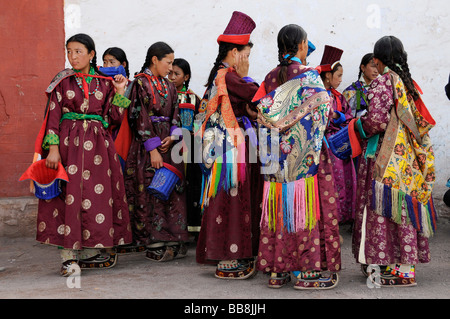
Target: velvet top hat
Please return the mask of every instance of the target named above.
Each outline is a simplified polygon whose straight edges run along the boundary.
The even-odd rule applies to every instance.
[[[217,41],[218,43],[225,42],[232,43],[240,45],[245,45],[249,43],[250,37],[251,32],[255,29],[256,25],[254,21],[247,15],[241,12],[234,11],[230,20],[224,32],[218,37]]]
[[[324,72],[331,71],[335,65],[335,64],[339,62],[343,53],[343,50],[332,46],[326,45],[325,46],[323,56],[320,64],[318,68],[319,72]]]

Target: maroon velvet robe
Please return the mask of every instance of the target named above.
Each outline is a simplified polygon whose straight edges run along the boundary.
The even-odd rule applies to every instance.
[[[39,204],[37,220],[37,240],[44,243],[60,246],[69,249],[96,248],[110,247],[131,242],[131,234],[128,207],[120,164],[109,129],[105,129],[101,122],[96,120],[64,120],[60,123],[62,115],[69,112],[94,115],[100,115],[110,124],[120,124],[122,117],[123,109],[111,103],[115,94],[114,88],[111,81],[103,79],[93,79],[89,86],[89,92],[94,92],[86,101],[83,92],[78,85],[74,76],[69,76],[60,81],[51,92],[46,134],[55,134],[59,136],[59,149],[61,157],[61,161],[69,176],[69,182],[62,185],[62,193],[57,197],[50,200],[39,200]]]
[[[246,178],[244,184],[239,186],[237,190],[231,190],[229,194],[222,189],[215,197],[210,199],[209,206],[205,209],[197,245],[197,263],[209,263],[215,261],[251,258],[257,254],[257,249],[259,229],[258,225],[261,214],[261,207],[263,180],[260,171],[260,163],[249,163],[248,157],[249,141],[246,137]],[[246,110],[246,104],[250,104],[253,97],[258,89],[258,85],[252,82],[248,83],[238,76],[237,72],[233,71],[226,74],[226,85],[233,110],[236,117],[249,116]],[[239,122],[240,127],[245,130],[243,123]]]
[[[337,204],[337,198],[333,177],[333,169],[331,160],[332,152],[322,143],[319,166],[317,175],[321,216],[316,226],[311,231],[307,229],[292,233],[287,233],[280,234],[266,228],[261,229],[257,266],[258,270],[265,272],[277,272],[277,273],[294,271],[327,270],[337,273],[341,268],[341,250],[339,236],[339,230]],[[277,88],[277,77],[279,66],[270,72],[265,78],[266,92],[271,92]],[[288,66],[287,79],[289,80],[299,75],[302,71],[298,62],[293,62]]]
[[[343,160],[338,158],[330,151],[330,156],[333,166],[333,177],[336,189],[339,195],[338,198],[338,218],[339,222],[343,223],[352,221],[354,217],[356,194],[356,172],[352,158],[350,158]],[[343,95],[338,95],[330,94],[332,108],[331,112],[338,110],[338,106],[337,99],[339,99],[342,108],[341,111],[345,117],[345,121],[337,125],[331,118],[325,133],[327,139],[344,127],[346,127],[353,118],[351,108]]]
[[[167,202],[161,200],[150,194],[147,190],[153,179],[155,172],[151,167],[151,158],[149,150],[144,144],[149,142],[154,150],[164,138],[171,135],[173,128],[181,126],[177,98],[177,92],[175,86],[165,78],[161,78],[166,83],[168,91],[166,99],[158,93],[156,86],[143,76],[139,76],[132,84],[130,95],[131,104],[128,111],[128,121],[132,135],[132,139],[125,168],[125,180],[126,192],[130,206],[130,214],[134,241],[138,244],[150,244],[155,242],[180,241],[188,241],[186,213],[185,182],[183,177],[180,187],[173,190]],[[160,153],[164,162],[174,166],[184,176],[184,166],[183,162],[177,164],[173,162],[171,155],[172,149],[176,145],[175,141],[166,153]],[[151,116],[168,118],[163,120],[152,120]]]

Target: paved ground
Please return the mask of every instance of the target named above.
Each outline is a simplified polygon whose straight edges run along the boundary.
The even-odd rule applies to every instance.
[[[59,254],[56,248],[36,243],[33,238],[0,238],[0,298],[7,299],[112,299],[185,299],[186,305],[191,305],[191,299],[203,299],[240,300],[247,299],[246,302],[266,300],[307,299],[438,299],[450,299],[450,222],[444,221],[438,224],[438,232],[430,241],[432,260],[429,264],[424,264],[417,267],[417,286],[408,288],[369,288],[351,254],[351,235],[348,228],[341,228],[341,234],[343,238],[342,251],[343,262],[339,285],[335,289],[323,291],[301,291],[293,289],[293,282],[281,289],[267,289],[268,277],[260,272],[250,280],[227,281],[214,278],[214,267],[201,265],[195,263],[195,247],[192,243],[186,258],[164,263],[157,263],[147,260],[144,252],[120,256],[117,264],[114,268],[105,270],[86,270],[82,272],[78,283],[72,282],[73,289],[68,287],[67,278],[59,277]]]

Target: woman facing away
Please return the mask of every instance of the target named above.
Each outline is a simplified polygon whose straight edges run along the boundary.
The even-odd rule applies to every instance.
[[[91,37],[85,34],[76,34],[68,39],[66,43],[67,56],[72,68],[60,72],[54,79],[46,91],[49,96],[48,112],[45,121],[45,136],[41,144],[47,167],[55,170],[61,161],[69,176],[69,182],[63,185],[61,195],[49,200],[39,200],[37,240],[44,243],[60,247],[62,261],[61,274],[66,277],[72,264],[77,263],[84,269],[113,267],[117,260],[115,254],[102,255],[100,249],[113,247],[131,242],[129,214],[122,173],[115,147],[108,126],[121,122],[125,108],[129,105],[130,101],[123,96],[127,79],[120,74],[113,79],[102,76],[97,70],[95,44]]]
[[[435,232],[436,216],[432,199],[432,190],[435,178],[433,149],[428,132],[436,124],[422,101],[419,88],[412,79],[409,69],[406,52],[401,41],[393,36],[384,36],[376,42],[374,48],[374,61],[381,76],[372,81],[368,94],[368,112],[355,123],[355,127],[362,139],[361,143],[362,151],[358,174],[357,202],[353,236],[353,254],[365,274],[369,264],[373,270],[378,268],[378,276],[370,276],[374,284],[384,286],[415,286],[415,264],[430,262],[430,252],[427,238]]]
[[[307,33],[299,25],[291,24],[280,29],[277,40],[280,64],[268,74],[255,97],[258,101],[258,122],[268,129],[268,139],[260,138],[260,147],[268,149],[266,158],[261,158],[265,173],[260,241],[257,266],[259,270],[270,274],[269,288],[279,288],[291,281],[291,271],[297,280],[294,289],[329,289],[335,287],[339,281],[337,273],[341,268],[341,258],[337,207],[330,154],[323,140],[330,110],[330,98],[317,71],[305,65],[308,52]],[[332,272],[328,276],[324,272]]]
[[[193,126],[195,117],[198,113],[201,99],[188,87],[192,77],[190,63],[182,58],[176,58],[173,63],[172,70],[169,74],[169,79],[177,88],[178,99],[182,128],[188,130],[190,139],[187,142],[186,134],[184,138],[186,149],[183,150],[183,159],[185,163],[187,214],[188,230],[190,234],[197,238],[201,227],[201,209],[200,205],[201,191],[201,182],[202,174],[200,166],[195,161],[193,149],[194,145],[194,130]]]
[[[326,45],[320,65],[318,69],[324,85],[330,96],[331,100],[331,117],[326,130],[325,135],[327,140],[333,135],[337,133],[348,125],[353,118],[351,109],[344,97],[337,89],[340,85],[342,81],[343,71],[343,67],[340,61],[343,51],[340,49]],[[336,189],[339,195],[338,201],[339,221],[341,224],[350,222],[354,219],[355,201],[356,173],[351,155],[347,158],[340,158],[330,151],[331,160],[333,164],[333,177]]]
[[[371,82],[379,76],[379,73],[376,67],[375,63],[373,59],[373,53],[368,53],[363,56],[359,68],[358,80],[354,82],[343,91],[342,94],[347,102],[350,106],[352,113],[353,117],[360,117],[367,112],[368,102],[367,93],[370,86]]]
[[[125,150],[123,157],[126,161],[125,172],[125,181],[126,191],[129,203],[134,245],[147,245],[146,258],[155,261],[167,261],[187,255],[185,243],[188,239],[186,219],[186,209],[184,185],[183,162],[177,163],[172,158],[172,148],[182,136],[176,89],[173,83],[166,78],[172,69],[174,54],[172,48],[164,42],[156,42],[150,46],[140,73],[136,75],[132,85],[129,97],[131,101],[127,121],[119,133],[118,140],[131,142],[129,146],[120,148]],[[160,199],[150,193],[147,189],[154,179],[156,171],[168,165],[182,177],[166,200]],[[126,140],[122,138],[128,126],[130,137]]]
[[[248,60],[251,48],[250,35],[255,27],[254,21],[248,16],[240,12],[233,12],[232,18],[223,34],[218,37],[219,52],[206,85],[207,89],[203,99],[201,108],[204,112],[199,113],[196,120],[200,126],[196,134],[202,142],[202,162],[203,178],[201,203],[203,212],[202,223],[197,245],[196,257],[198,263],[212,263],[217,265],[215,275],[219,279],[245,279],[255,274],[254,256],[257,254],[258,222],[260,211],[260,195],[258,195],[258,179],[260,175],[257,164],[249,161],[250,140],[245,137],[244,131],[253,131],[251,119],[256,117],[256,111],[251,101],[258,88],[257,84],[247,77],[249,68]]]

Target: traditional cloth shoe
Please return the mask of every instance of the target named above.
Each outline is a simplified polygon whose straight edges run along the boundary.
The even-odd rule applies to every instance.
[[[328,277],[323,277],[321,273],[318,278],[317,277],[309,279],[303,279],[306,277],[298,276],[298,281],[294,284],[294,289],[306,290],[311,289],[331,289],[337,286],[339,279],[338,275],[337,273],[333,273]]]
[[[271,288],[280,288],[284,286],[289,282],[291,281],[291,277],[289,272],[281,273],[276,273],[272,272],[269,280],[268,287]]]
[[[118,257],[115,253],[111,253],[106,256],[99,254],[90,258],[84,259],[79,261],[78,263],[81,269],[98,269],[111,268],[115,266],[117,262]]]
[[[370,277],[371,282],[377,287],[407,287],[416,286],[417,284],[415,280],[415,265],[409,265],[395,264],[393,265],[386,266],[385,270],[379,275]]]
[[[185,244],[183,243],[177,243],[177,244],[170,246],[170,243],[168,246],[172,247],[172,248],[174,252],[174,257],[175,259],[184,258],[187,254],[187,248]]]
[[[386,270],[390,274],[397,277],[402,278],[415,278],[415,265],[405,264],[392,264],[394,265],[389,265]]]
[[[61,276],[66,277],[68,277],[76,272],[75,266],[74,268],[73,265],[77,265],[77,261],[75,260],[68,260],[63,262],[61,267],[60,272]]]
[[[245,279],[250,278],[256,274],[255,262],[254,258],[250,260],[236,260],[225,262],[222,261],[218,264],[215,275],[216,278],[225,279]]]
[[[146,246],[145,245],[129,244],[130,245],[125,245],[117,246],[116,249],[116,253],[119,254],[128,254],[132,253],[143,252],[147,250]]]
[[[415,280],[415,278],[402,278],[392,275],[386,273],[376,277],[371,277],[371,282],[377,287],[409,287],[416,286],[417,284]]]
[[[146,255],[146,258],[153,261],[163,262],[173,260],[174,258],[174,250],[172,247],[166,246],[161,246],[163,247],[148,248]]]

